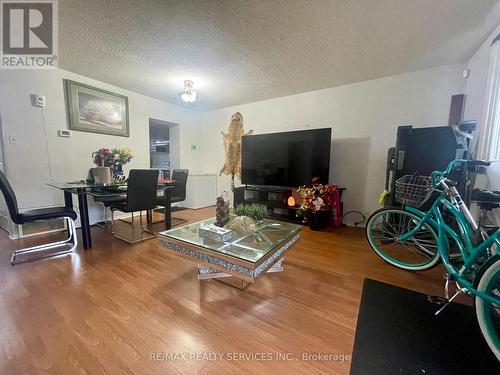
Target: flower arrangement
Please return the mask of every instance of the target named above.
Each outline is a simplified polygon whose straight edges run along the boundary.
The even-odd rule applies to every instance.
[[[119,164],[124,165],[128,163],[133,159],[134,155],[132,151],[128,148],[124,148],[120,149],[116,148],[111,151],[113,154],[115,162],[115,164]]]
[[[128,163],[132,160],[134,156],[132,152],[129,148],[116,148],[112,149],[106,148],[102,148],[92,153],[93,163],[98,166],[112,167],[116,164],[123,165]]]
[[[93,161],[96,166],[111,167],[114,165],[114,158],[113,154],[109,148],[102,148],[92,153],[92,155]]]
[[[297,214],[301,216],[305,215],[308,211],[312,212],[323,211],[331,211],[333,208],[334,196],[336,189],[336,185],[330,184],[325,185],[317,184],[309,187],[307,186],[302,186],[296,191],[300,194],[302,201],[301,205],[299,208]]]

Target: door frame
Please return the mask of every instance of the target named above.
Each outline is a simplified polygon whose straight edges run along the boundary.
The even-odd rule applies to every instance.
[[[180,168],[180,128],[179,123],[159,119],[150,117],[148,123],[148,142],[150,142],[150,138],[149,134],[150,130],[150,126],[152,122],[164,125],[169,127],[169,143],[170,165],[170,172],[177,168]],[[148,143],[148,148],[150,146]]]

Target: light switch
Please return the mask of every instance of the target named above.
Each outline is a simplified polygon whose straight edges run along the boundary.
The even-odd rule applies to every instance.
[[[8,137],[8,142],[11,144],[15,144],[16,142],[16,138],[14,134],[9,134]]]

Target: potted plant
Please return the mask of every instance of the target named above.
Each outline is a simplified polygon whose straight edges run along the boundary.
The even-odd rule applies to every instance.
[[[330,184],[326,185],[316,184],[310,187],[306,186],[299,187],[297,191],[300,195],[302,199],[302,202],[297,212],[297,216],[303,216],[309,223],[311,230],[320,230],[326,228],[330,223],[333,207],[334,196],[336,189],[336,185]]]
[[[268,213],[266,205],[253,203],[251,204],[241,204],[237,205],[234,209],[234,214],[238,216],[246,216],[251,218],[258,224],[262,222],[267,214]]]
[[[242,235],[250,234],[257,231],[259,224],[261,224],[267,214],[267,207],[263,204],[238,204],[233,210],[233,214],[228,223],[223,227],[232,230]],[[258,237],[254,237],[254,240],[258,242],[262,240]]]

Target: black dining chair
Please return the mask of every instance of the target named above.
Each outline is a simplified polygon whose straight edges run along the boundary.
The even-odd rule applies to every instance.
[[[173,187],[170,192],[171,196],[171,203],[178,203],[184,201],[186,198],[186,189],[189,169],[174,169],[171,178],[173,181],[171,184]],[[172,226],[177,225],[188,221],[189,220],[172,217]],[[163,195],[157,195],[157,206],[165,206]]]
[[[96,224],[102,228],[106,228],[108,220],[107,219],[107,210],[113,203],[122,202],[126,202],[126,193],[120,194],[122,193],[110,194],[103,193],[102,195],[93,195],[94,201],[101,204],[103,206],[104,220],[104,224],[102,225],[98,223]],[[92,180],[95,180],[95,172],[96,168],[91,168],[89,174]],[[132,217],[133,220],[133,214]]]
[[[125,201],[111,203],[109,206],[111,210],[111,220],[113,236],[130,243],[133,243],[154,237],[155,236],[144,236],[143,232],[154,234],[142,226],[142,211],[153,210],[156,206],[156,199],[158,184],[158,170],[146,169],[131,169],[129,175],[127,186],[127,195]],[[127,238],[115,232],[114,215],[115,211],[130,213],[139,212],[141,231],[141,236],[132,238]]]
[[[55,207],[27,210],[20,213],[18,207],[17,200],[14,192],[4,173],[0,172],[0,189],[4,197],[12,222],[19,225],[31,222],[62,218],[66,220],[68,231],[68,237],[66,240],[49,243],[32,247],[14,250],[11,257],[11,263],[12,265],[55,256],[72,253],[77,248],[77,240],[75,224],[74,220],[78,217],[76,213],[71,207]],[[68,247],[68,245],[72,245],[67,249],[53,253],[48,251],[55,248]]]

